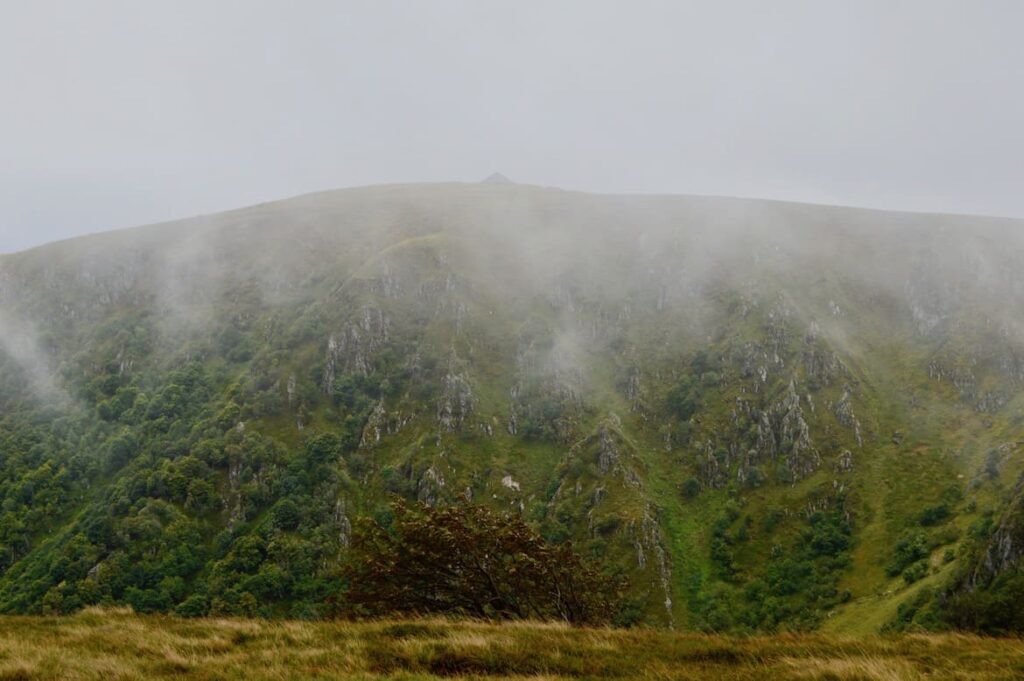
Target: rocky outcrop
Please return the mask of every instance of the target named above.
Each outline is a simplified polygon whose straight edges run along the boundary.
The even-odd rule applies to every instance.
[[[993,413],[1003,408],[1024,386],[1024,359],[1015,334],[1006,328],[995,332],[983,334],[958,349],[946,349],[936,355],[929,361],[927,369],[930,378],[951,383],[963,401],[968,403],[979,413]]]
[[[846,375],[846,368],[836,353],[823,346],[818,339],[820,334],[820,330],[816,322],[812,322],[807,334],[802,352],[802,362],[806,376],[817,381],[823,386],[830,385],[841,376]]]
[[[291,406],[295,401],[297,386],[297,379],[295,374],[290,374],[286,382],[286,392],[288,405]]]
[[[723,488],[728,484],[729,472],[733,459],[729,448],[716,446],[714,440],[708,439],[704,444],[696,458],[696,463],[698,468],[701,481],[706,488],[715,489]]]
[[[851,451],[847,449],[840,454],[835,465],[835,473],[847,473],[853,471],[853,455]]]
[[[346,504],[344,498],[339,498],[336,502],[333,510],[332,517],[338,532],[337,537],[338,545],[343,549],[348,548],[351,542],[352,530],[352,524],[346,512]]]
[[[439,433],[450,433],[459,430],[464,422],[474,411],[475,399],[469,380],[464,374],[455,373],[451,369],[442,377],[436,411],[436,417]]]
[[[444,476],[435,469],[434,466],[430,466],[421,474],[416,486],[417,499],[422,502],[430,506],[436,506],[445,487],[446,483]]]
[[[861,430],[861,426],[853,411],[852,398],[852,388],[848,385],[844,385],[842,394],[833,407],[833,411],[838,422],[845,427],[852,430],[858,446],[863,446],[863,439]]]
[[[984,549],[977,564],[967,580],[967,588],[973,588],[986,585],[1005,571],[1019,568],[1024,554],[1024,479],[1016,485],[1012,499],[1000,520],[996,529]]]
[[[362,431],[359,447],[364,449],[373,447],[380,443],[383,436],[397,434],[408,424],[412,417],[399,411],[389,411],[386,406],[384,400],[380,400],[371,412]]]
[[[635,488],[640,488],[640,479],[635,467],[626,461],[620,449],[617,435],[615,430],[606,424],[600,427],[597,433],[596,464],[601,475],[615,474],[621,478],[625,484]]]
[[[628,532],[632,537],[637,556],[637,562],[639,570],[645,570],[650,563],[656,573],[658,584],[663,595],[663,604],[670,627],[675,622],[672,610],[673,603],[671,595],[671,568],[669,558],[664,546],[661,530],[656,518],[655,509],[649,504],[644,507],[642,518],[629,524]]]
[[[629,401],[631,410],[635,412],[644,412],[644,391],[641,382],[639,369],[632,366],[628,372],[623,391],[624,395]]]
[[[746,379],[754,380],[753,391],[758,393],[768,381],[769,376],[773,370],[784,368],[786,364],[784,359],[765,345],[757,342],[747,342],[739,350],[738,364],[740,368],[740,375]]]
[[[757,427],[756,449],[760,459],[776,460],[781,459],[795,481],[816,471],[820,465],[820,456],[811,439],[810,430],[801,407],[801,399],[796,390],[794,381],[790,381],[787,389],[781,398],[772,406],[761,412]]]
[[[357,318],[345,324],[339,332],[331,335],[328,339],[323,374],[321,384],[325,393],[330,394],[333,390],[336,378],[343,373],[355,373],[367,376],[373,371],[373,356],[390,342],[390,319],[381,309],[373,307],[364,307]]]

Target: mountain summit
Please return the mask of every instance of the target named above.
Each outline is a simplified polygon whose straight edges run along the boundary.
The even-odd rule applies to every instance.
[[[500,173],[496,172],[490,175],[482,180],[481,183],[494,184],[514,184],[514,182],[504,175]]]
[[[394,496],[438,506],[472,500],[520,516],[552,542],[571,542],[608,572],[629,577],[628,605],[618,621],[744,632],[823,628],[850,632],[923,626],[1012,627],[999,603],[1020,584],[1024,495],[1015,484],[1024,466],[1020,445],[1024,408],[1024,222],[1010,220],[898,213],[725,198],[609,196],[521,186],[505,189],[469,183],[375,187],[320,193],[201,218],[75,239],[0,258],[0,611],[23,613],[70,612],[92,604],[127,604],[141,612],[322,617],[344,589],[338,575],[357,519],[370,516],[386,527]]]

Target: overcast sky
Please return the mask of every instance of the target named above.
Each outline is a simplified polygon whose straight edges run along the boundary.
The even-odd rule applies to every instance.
[[[826,0],[750,2],[428,1],[91,0],[0,0],[0,253],[67,236],[205,213],[327,188],[390,182],[477,180],[496,170],[523,182],[594,191],[740,195],[893,208],[1024,216],[1024,2],[1017,0]]]

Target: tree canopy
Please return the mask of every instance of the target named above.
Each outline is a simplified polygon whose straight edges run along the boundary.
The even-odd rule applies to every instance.
[[[449,614],[501,620],[526,618],[564,621],[575,624],[607,624],[614,615],[622,588],[621,581],[608,577],[586,563],[569,544],[549,544],[517,515],[496,512],[480,505],[468,504],[439,508],[401,500],[394,502],[389,527],[367,517],[361,520],[354,531],[351,555],[343,573],[348,582],[346,613],[355,615],[414,614]]]

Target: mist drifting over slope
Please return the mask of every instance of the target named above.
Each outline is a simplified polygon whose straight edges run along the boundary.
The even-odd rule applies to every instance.
[[[465,275],[510,297],[570,294],[574,288],[592,297],[614,296],[634,304],[681,305],[713,282],[735,287],[754,286],[766,274],[790,282],[796,296],[809,278],[828,274],[904,301],[925,325],[937,323],[958,304],[970,303],[1012,319],[1020,309],[1022,220],[904,213],[731,198],[596,195],[519,185],[442,184],[369,187],[320,193],[220,214],[67,241],[0,259],[0,299],[9,310],[21,307],[18,291],[28,285],[64,295],[69,303],[88,289],[90,298],[74,301],[86,309],[103,307],[129,296],[150,295],[161,309],[181,317],[203,317],[203,304],[224,294],[225,287],[247,280],[268,297],[288,295],[331,267],[348,268],[355,279],[383,273],[402,278],[401,268],[387,269],[404,249],[430,244],[468,269]]]
[[[552,541],[571,541],[631,580],[628,621],[698,628],[772,630],[780,625],[858,627],[867,601],[880,626],[894,617],[903,595],[889,581],[890,551],[938,498],[955,499],[945,511],[962,524],[1014,508],[1004,489],[1021,468],[1013,443],[1024,409],[1024,221],[1006,219],[903,213],[730,198],[590,194],[524,185],[447,183],[364,187],[312,194],[214,215],[79,238],[0,258],[0,433],[7,433],[11,507],[27,519],[3,554],[0,608],[15,612],[72,609],[99,600],[175,612],[322,616],[358,516],[380,517],[395,496],[438,506],[474,500],[523,517]],[[963,539],[960,562],[936,562],[935,588],[982,551]],[[933,552],[951,548],[962,536],[946,525],[927,530]],[[807,553],[806,534],[835,532],[826,554]],[[799,588],[776,577],[794,555],[806,582]],[[265,593],[266,569],[291,576]],[[184,527],[197,554],[178,561]],[[771,598],[747,598],[747,584],[762,584]],[[123,582],[124,561],[149,567]],[[304,510],[278,523],[278,504]]]

